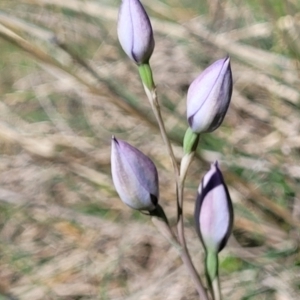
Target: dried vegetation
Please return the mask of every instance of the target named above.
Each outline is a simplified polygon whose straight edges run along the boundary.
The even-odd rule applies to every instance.
[[[51,0],[2,0],[0,6],[1,67],[0,88],[0,299],[40,300],[53,299],[176,300],[197,299],[194,288],[175,251],[145,216],[133,213],[119,201],[110,179],[110,138],[112,134],[129,141],[152,158],[160,169],[161,202],[171,216],[175,216],[174,187],[172,169],[134,66],[122,53],[116,38],[117,3],[107,1]],[[223,1],[172,1],[144,0],[155,30],[156,48],[151,61],[167,128],[179,160],[182,154],[181,143],[186,126],[185,115],[185,94],[190,82],[207,64],[227,54],[231,56],[235,84],[231,107],[223,125],[216,133],[203,136],[199,154],[188,175],[185,210],[189,248],[200,270],[202,250],[192,226],[192,218],[195,194],[198,183],[209,162],[218,159],[221,163],[234,201],[236,218],[233,237],[221,257],[221,277],[224,299],[267,299],[286,300],[299,299],[300,287],[300,190],[299,186],[300,172],[299,158],[300,144],[300,27],[299,2],[295,0]]]

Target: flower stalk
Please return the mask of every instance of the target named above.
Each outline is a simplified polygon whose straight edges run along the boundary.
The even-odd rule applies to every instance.
[[[179,167],[163,121],[152,71],[149,61],[154,49],[154,41],[151,23],[144,8],[139,0],[122,0],[122,4],[119,12],[118,35],[121,46],[130,59],[137,64],[140,77],[146,94],[159,127],[161,135],[172,163],[175,177],[177,208],[177,236],[173,231],[162,208],[158,203],[158,186],[156,191],[154,187],[158,181],[155,167],[151,160],[139,151],[131,146],[131,152],[135,153],[135,158],[127,150],[119,153],[119,159],[115,165],[129,162],[131,169],[126,175],[126,168],[120,168],[112,167],[113,178],[118,192],[122,200],[128,205],[135,209],[148,211],[149,215],[158,217],[164,221],[164,227],[168,233],[168,238],[178,251],[183,262],[186,266],[196,287],[200,299],[209,300],[207,293],[189,254],[184,233],[184,219],[183,214],[184,186],[187,173],[194,156],[202,133],[212,132],[220,126],[225,116],[231,99],[232,89],[232,77],[229,57],[217,61],[203,71],[192,83],[189,88],[187,98],[187,118],[189,126],[186,132],[183,144],[184,154]],[[226,244],[232,228],[233,214],[230,197],[217,163],[215,163],[204,177],[198,191],[195,212],[196,229],[205,250],[205,269],[209,287],[214,300],[221,300],[220,287],[218,273],[218,254]],[[126,183],[124,178],[129,178],[131,174],[131,179],[122,187],[122,181]],[[124,174],[118,175],[115,169],[122,170]],[[141,162],[145,165],[141,169],[139,166]],[[140,189],[141,184],[144,190]]]
[[[148,89],[150,91],[155,90],[155,86],[154,82],[151,68],[149,64],[141,64],[138,68],[142,83],[143,83],[144,87]]]

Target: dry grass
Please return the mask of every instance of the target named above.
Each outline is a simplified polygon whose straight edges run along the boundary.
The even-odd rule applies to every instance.
[[[0,84],[1,97],[0,114],[0,299],[38,300],[43,299],[131,299],[172,300],[197,299],[194,288],[176,253],[147,217],[131,211],[121,203],[112,186],[110,175],[110,138],[112,134],[127,140],[153,158],[160,170],[161,202],[170,216],[176,217],[172,169],[134,66],[121,51],[116,36],[117,4],[106,1],[2,0],[0,6],[1,67]],[[189,248],[201,272],[202,249],[191,224],[195,192],[200,179],[210,162],[216,159],[220,160],[235,206],[236,219],[233,238],[221,256],[221,279],[224,299],[268,299],[285,300],[298,299],[300,290],[300,190],[299,139],[300,61],[300,26],[299,3],[293,0],[281,1],[261,0],[246,4],[242,1],[208,1],[210,5],[179,1],[144,0],[155,30],[156,48],[151,61],[167,128],[179,161],[182,153],[181,140],[186,127],[185,112],[185,96],[188,85],[197,74],[211,62],[227,54],[231,56],[235,84],[231,107],[222,127],[214,133],[203,137],[198,157],[188,175],[185,210]]]

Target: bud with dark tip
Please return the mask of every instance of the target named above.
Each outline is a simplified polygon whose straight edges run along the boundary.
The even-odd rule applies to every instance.
[[[153,211],[157,209],[158,205],[159,192],[158,177],[157,169],[151,159],[134,147],[122,140],[118,140],[114,137],[112,138],[111,159],[111,167],[113,182],[116,189],[121,199],[125,204],[134,209],[139,210]]]
[[[193,132],[198,134],[208,132],[212,132],[220,126],[224,118],[230,103],[232,92],[232,76],[230,64],[230,58],[226,57],[215,62],[207,68],[193,81],[188,90],[187,101],[187,117],[189,125]]]
[[[154,41],[152,27],[148,16],[143,6],[139,0],[123,0],[119,11],[118,26],[118,37],[121,45],[123,49],[130,59],[134,61],[139,65],[144,64],[148,64],[150,58],[153,52],[154,48]]]
[[[219,169],[217,162],[211,165],[211,169],[206,173],[199,187],[195,210],[195,220],[196,230],[202,242],[206,252],[217,253],[221,251],[225,246],[231,233],[233,222],[233,208],[229,193],[221,172]]]

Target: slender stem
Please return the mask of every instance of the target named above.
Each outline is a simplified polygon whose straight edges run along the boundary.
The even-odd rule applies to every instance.
[[[200,277],[199,276],[196,269],[195,268],[188,251],[185,239],[184,229],[183,206],[183,197],[184,181],[185,176],[180,176],[180,179],[184,179],[180,181],[178,187],[178,196],[179,200],[178,205],[179,203],[178,210],[178,221],[177,226],[179,243],[180,243],[182,247],[181,258],[185,264],[191,276],[196,287],[198,293],[200,297],[200,299],[207,300],[208,300],[208,298],[207,294]]]
[[[218,255],[219,254],[214,251],[209,251],[209,249],[206,253],[205,263],[206,269],[206,274],[210,289],[213,296],[213,300],[221,300],[221,295],[219,277],[219,271],[218,273],[219,266],[219,262]]]
[[[159,126],[162,137],[163,140],[167,148],[168,153],[171,159],[174,171],[176,177],[176,181],[178,181],[177,177],[179,176],[179,169],[172,147],[169,138],[168,138],[164,123],[161,114],[160,107],[158,101],[156,90],[156,88],[155,88],[150,91],[144,86],[147,95],[150,103],[154,114],[156,119]]]
[[[178,238],[177,238],[169,224],[163,222],[159,225],[153,218],[153,222],[156,227],[160,229],[163,224],[163,228],[167,230],[167,234],[162,229],[161,232],[175,249],[177,250],[184,264],[187,268],[194,283],[197,291],[199,295],[199,299],[208,300],[208,297],[204,288],[202,284],[199,276],[193,264],[187,248],[184,235],[183,226],[178,227]],[[183,216],[181,213],[180,215],[181,221],[177,224],[183,224]]]
[[[209,299],[200,278],[193,264],[187,248],[185,239],[184,230],[183,207],[183,198],[184,184],[187,172],[188,169],[193,159],[195,152],[190,153],[185,155],[181,161],[180,172],[179,190],[178,199],[179,197],[178,208],[178,222],[177,226],[178,230],[178,235],[180,243],[183,247],[182,259],[183,259],[189,270],[199,295],[203,299]]]
[[[179,169],[172,147],[169,138],[168,138],[164,123],[162,118],[155,85],[153,78],[152,71],[148,62],[147,64],[143,64],[138,67],[139,72],[144,89],[149,101],[154,114],[160,129],[161,134],[164,142],[167,148],[167,150],[172,162],[176,181],[177,184],[178,180],[179,174]]]
[[[184,184],[188,169],[195,155],[195,152],[190,152],[192,153],[185,154],[182,159],[181,161],[180,168],[180,181],[182,182],[182,186],[184,186]],[[183,205],[183,197],[182,199],[181,206]]]
[[[220,284],[219,277],[217,274],[217,277],[213,280],[212,284],[213,298],[215,300],[222,300],[220,288]]]
[[[144,65],[139,68],[142,81],[144,86],[145,92],[151,105],[154,114],[160,129],[161,134],[172,162],[175,175],[177,200],[178,218],[177,228],[178,234],[178,241],[181,247],[176,249],[179,250],[181,258],[183,262],[186,266],[195,285],[199,295],[199,299],[204,300],[209,300],[206,292],[197,271],[194,266],[187,248],[184,233],[183,205],[183,191],[185,178],[188,167],[193,157],[193,155],[188,159],[188,163],[182,175],[180,174],[180,170],[175,157],[169,138],[168,138],[163,119],[162,118],[157,96],[156,89],[153,79],[151,69],[149,65]],[[170,227],[169,226],[170,233],[174,236]]]

